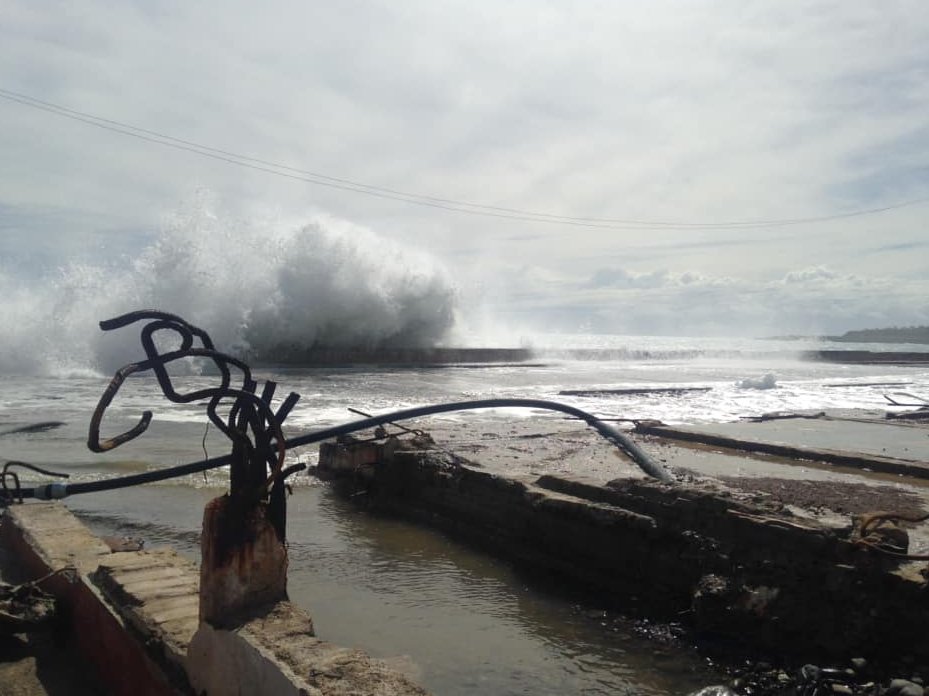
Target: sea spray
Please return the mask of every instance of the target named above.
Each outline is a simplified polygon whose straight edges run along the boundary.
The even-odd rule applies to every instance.
[[[439,343],[455,325],[457,291],[449,273],[436,259],[419,250],[402,247],[368,229],[323,216],[298,222],[258,219],[244,220],[218,214],[210,203],[201,200],[172,214],[155,240],[131,259],[66,264],[24,283],[0,268],[0,319],[6,329],[0,337],[0,371],[5,374],[109,374],[119,366],[141,358],[137,332],[128,329],[110,333],[100,331],[98,321],[133,310],[152,307],[179,314],[208,331],[219,349],[247,357],[271,359],[280,347],[374,349],[385,346],[421,347]]]

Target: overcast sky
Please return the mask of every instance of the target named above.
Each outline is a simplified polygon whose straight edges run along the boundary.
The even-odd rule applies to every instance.
[[[69,262],[126,263],[158,245],[170,217],[208,198],[212,216],[233,226],[265,225],[270,217],[296,226],[324,218],[371,231],[369,236],[435,259],[474,324],[482,317],[518,326],[625,333],[834,333],[856,328],[929,322],[929,7],[924,0],[879,2],[758,0],[651,2],[438,1],[226,2],[0,1],[0,273],[23,282],[45,282]]]

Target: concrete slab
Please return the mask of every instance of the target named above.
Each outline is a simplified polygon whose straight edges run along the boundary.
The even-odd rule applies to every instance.
[[[135,634],[149,645],[154,654],[153,658],[164,669],[177,678],[186,677],[188,646],[199,624],[199,572],[197,566],[169,549],[118,553],[101,563],[94,575],[94,580]]]
[[[33,568],[36,573],[54,572],[70,567],[83,572],[89,572],[96,568],[102,558],[111,555],[110,547],[92,533],[61,504],[32,504],[9,507],[6,512],[9,522],[9,530],[17,529],[21,531],[24,540],[41,560],[41,567]]]
[[[696,426],[675,426],[676,430],[688,432],[717,434],[742,440],[788,445],[804,449],[814,450],[823,449],[858,453],[922,463],[929,467],[929,427],[883,421],[857,420],[825,416],[820,418],[784,418],[760,422],[744,421],[728,423],[703,424]]]
[[[851,468],[929,479],[929,429],[921,425],[902,424],[897,421],[878,421],[869,418],[828,417],[818,418],[778,418],[761,422],[752,421],[672,426],[653,421],[640,422],[635,425],[635,433],[671,440],[693,442],[726,449],[770,454],[801,465],[810,460]]]

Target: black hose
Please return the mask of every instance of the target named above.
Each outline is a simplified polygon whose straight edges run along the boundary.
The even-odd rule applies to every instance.
[[[314,443],[392,422],[448,412],[486,408],[515,407],[544,409],[562,412],[580,419],[592,427],[602,436],[627,453],[646,474],[660,481],[669,482],[673,480],[668,472],[639,447],[632,439],[615,427],[580,409],[556,402],[534,399],[500,398],[438,404],[396,411],[312,432],[286,440],[284,448],[289,449]],[[144,473],[98,481],[72,484],[57,483],[22,489],[22,496],[43,499],[54,499],[83,493],[98,492],[154,482],[217,468],[227,464],[231,461],[231,454],[192,463]]]

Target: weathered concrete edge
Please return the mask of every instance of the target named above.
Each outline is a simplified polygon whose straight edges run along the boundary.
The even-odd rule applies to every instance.
[[[64,576],[51,578],[42,587],[60,599],[66,610],[71,641],[110,694],[132,696],[197,693],[220,694],[300,694],[328,696],[424,696],[428,692],[405,675],[361,651],[343,648],[314,637],[311,616],[288,602],[279,602],[250,617],[242,619],[234,630],[215,629],[204,622],[188,641],[169,636],[161,615],[147,607],[143,597],[128,587],[118,571],[148,566],[158,553],[175,556],[174,551],[114,553],[61,503],[37,503],[11,507],[0,521],[0,541],[20,562],[31,577],[38,578],[69,567],[79,573],[79,581],[71,585]],[[176,571],[194,582],[199,574],[179,566]]]
[[[130,635],[146,648],[147,655],[164,671],[170,682],[188,686],[187,649],[191,638],[197,627],[199,577],[195,565],[178,556],[171,548],[148,552],[114,553],[103,559],[91,577],[111,607],[122,619]],[[140,574],[149,581],[139,583]]]
[[[265,608],[233,630],[217,629],[203,622],[191,641],[188,657],[192,683],[198,693],[280,694],[284,696],[426,696],[427,692],[405,675],[360,650],[344,648],[316,638],[306,629],[312,624],[305,611],[283,600]]]
[[[661,424],[642,422],[635,425],[634,433],[716,446],[734,450],[773,455],[798,460],[798,466],[808,461],[819,461],[835,465],[859,469],[868,469],[881,473],[900,474],[916,478],[929,479],[929,468],[907,460],[835,450],[797,447],[788,445],[730,437],[707,432],[681,429]]]

